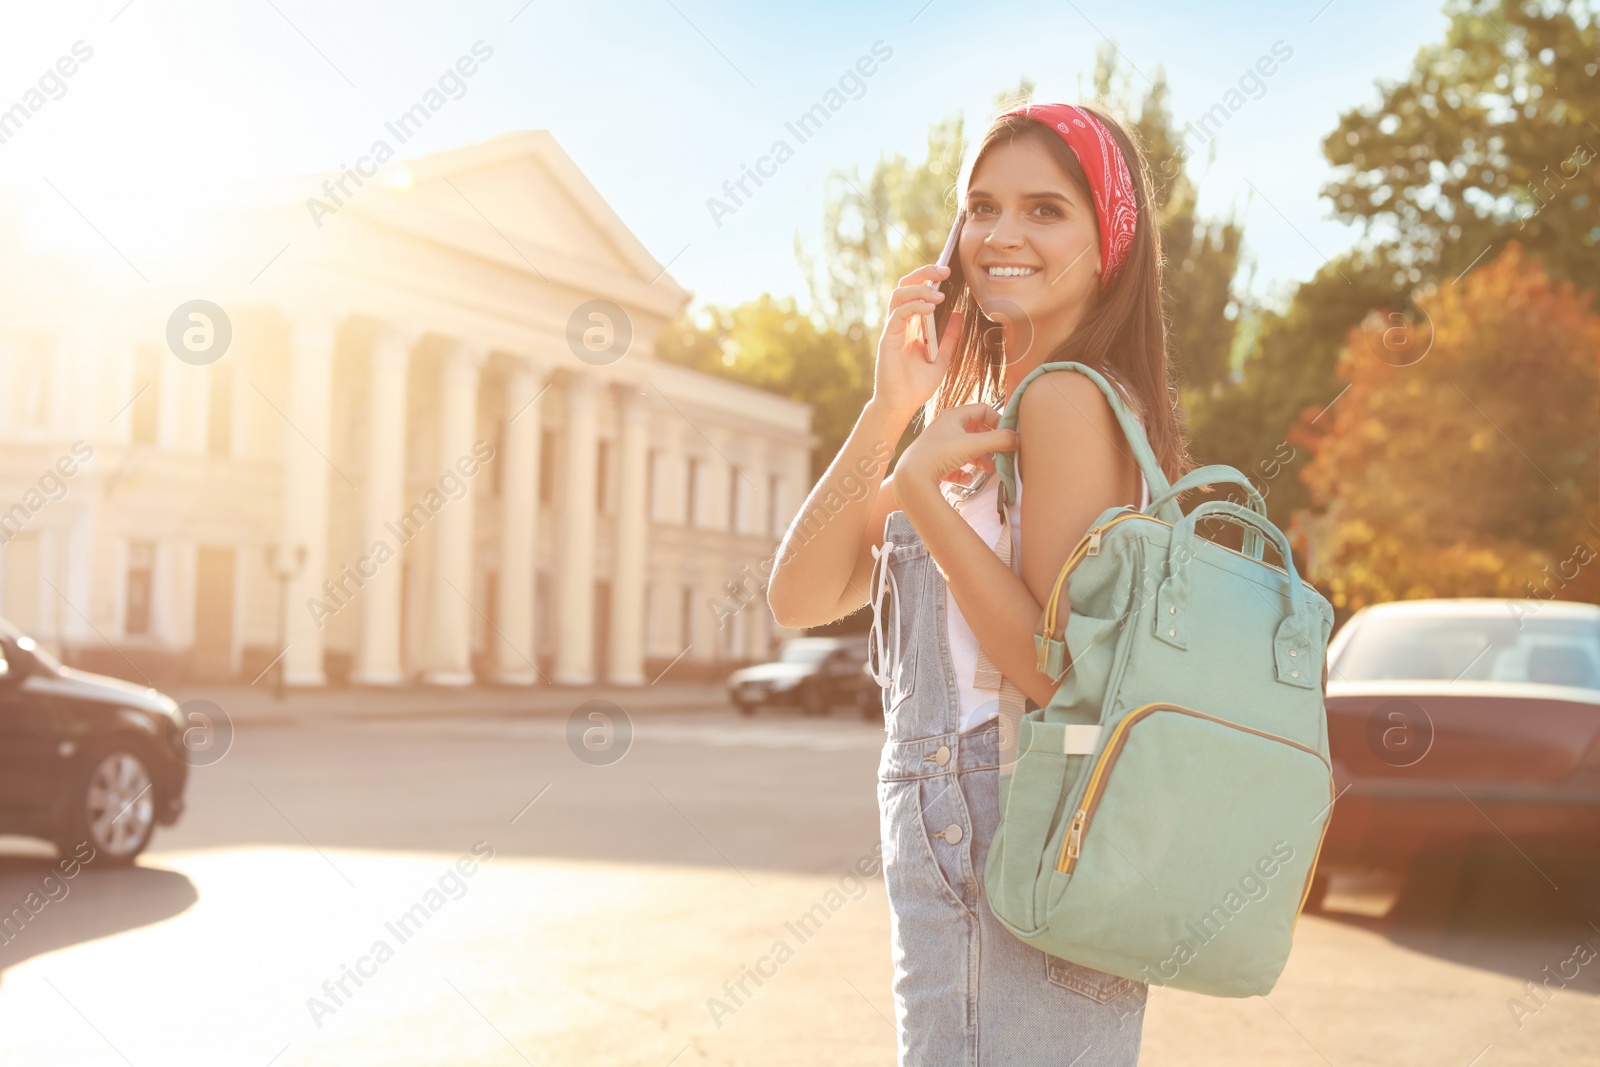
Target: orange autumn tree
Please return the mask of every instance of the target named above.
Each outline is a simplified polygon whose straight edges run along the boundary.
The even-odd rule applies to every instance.
[[[1412,313],[1376,312],[1347,336],[1336,373],[1348,386],[1330,408],[1303,411],[1289,441],[1312,454],[1301,475],[1321,513],[1297,512],[1291,525],[1308,549],[1307,576],[1326,592],[1341,616],[1369,603],[1425,597],[1496,596],[1595,601],[1600,598],[1600,403],[1600,318],[1588,309],[1588,295],[1550,281],[1541,263],[1512,242],[1500,256],[1457,280],[1418,295]]]

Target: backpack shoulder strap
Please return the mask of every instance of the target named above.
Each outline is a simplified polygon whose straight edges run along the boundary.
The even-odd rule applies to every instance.
[[[1120,392],[1103,373],[1076,361],[1062,361],[1043,364],[1027,374],[1010,393],[999,427],[1016,430],[1020,415],[1020,400],[1027,386],[1040,375],[1054,370],[1072,370],[1082,373],[1096,383],[1108,400],[1137,463],[1148,485],[1152,501],[1159,501],[1169,493],[1170,485],[1149,444],[1146,434]],[[1001,508],[1016,499],[1016,452],[998,452],[994,455],[996,472],[999,476],[999,504]],[[1184,517],[1176,499],[1168,499],[1160,508],[1157,516],[1174,525]]]

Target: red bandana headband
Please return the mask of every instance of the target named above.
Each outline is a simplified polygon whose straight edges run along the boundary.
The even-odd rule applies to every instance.
[[[1004,113],[1001,117],[1016,115],[1032,119],[1052,128],[1075,154],[1089,182],[1095,203],[1101,246],[1101,290],[1105,288],[1120,269],[1132,245],[1136,229],[1137,211],[1132,177],[1120,148],[1104,124],[1088,111],[1068,104],[1029,104]]]

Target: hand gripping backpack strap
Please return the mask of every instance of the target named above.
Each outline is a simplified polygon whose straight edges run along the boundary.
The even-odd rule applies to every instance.
[[[1073,360],[1042,364],[1023,377],[1009,396],[999,427],[1016,430],[1020,414],[1020,399],[1026,387],[1041,374],[1054,370],[1076,370],[1092,379],[1107,398],[1152,494],[1152,512],[1166,511],[1173,525],[1183,518],[1175,495],[1141,428],[1122,395],[1100,372]],[[1026,707],[1025,695],[999,672],[980,645],[974,684],[981,688],[999,688],[999,769],[1002,776],[1011,773],[1016,761],[1016,748]],[[996,502],[1001,526],[995,553],[1016,573],[1020,573],[1020,561],[1013,549],[1013,535],[1007,511],[1009,501],[1016,497],[1016,453],[996,452],[994,457],[999,483]]]

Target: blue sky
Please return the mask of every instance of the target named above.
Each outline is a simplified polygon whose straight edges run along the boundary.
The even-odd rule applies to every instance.
[[[324,170],[355,161],[389,120],[409,106],[480,39],[495,55],[403,151],[421,154],[517,129],[547,128],[650,250],[699,301],[732,303],[767,292],[805,294],[793,251],[795,234],[816,248],[825,177],[831,168],[869,169],[884,152],[921,157],[930,123],[964,110],[971,135],[987,116],[994,93],[1030,76],[1039,99],[1075,99],[1090,80],[1096,44],[1108,37],[1144,76],[1164,68],[1180,124],[1210,109],[1275,44],[1293,54],[1220,129],[1209,169],[1204,148],[1191,164],[1204,212],[1243,212],[1253,292],[1271,300],[1360,236],[1333,220],[1319,190],[1329,177],[1319,144],[1342,110],[1377,100],[1376,81],[1403,78],[1418,48],[1441,37],[1446,22],[1435,2],[1128,4],[1093,0],[989,4],[934,1],[780,4],[671,0],[560,4],[539,0],[485,0],[469,4],[286,0],[114,0],[90,4],[37,5],[5,0],[0,49],[0,109],[8,107],[81,38],[95,53],[0,152],[0,184],[48,193],[52,184],[82,206],[128,197],[200,198],[250,178]],[[893,53],[813,138],[799,145],[783,126],[818,101],[877,42]],[[705,203],[783,136],[796,152],[720,227]]]

